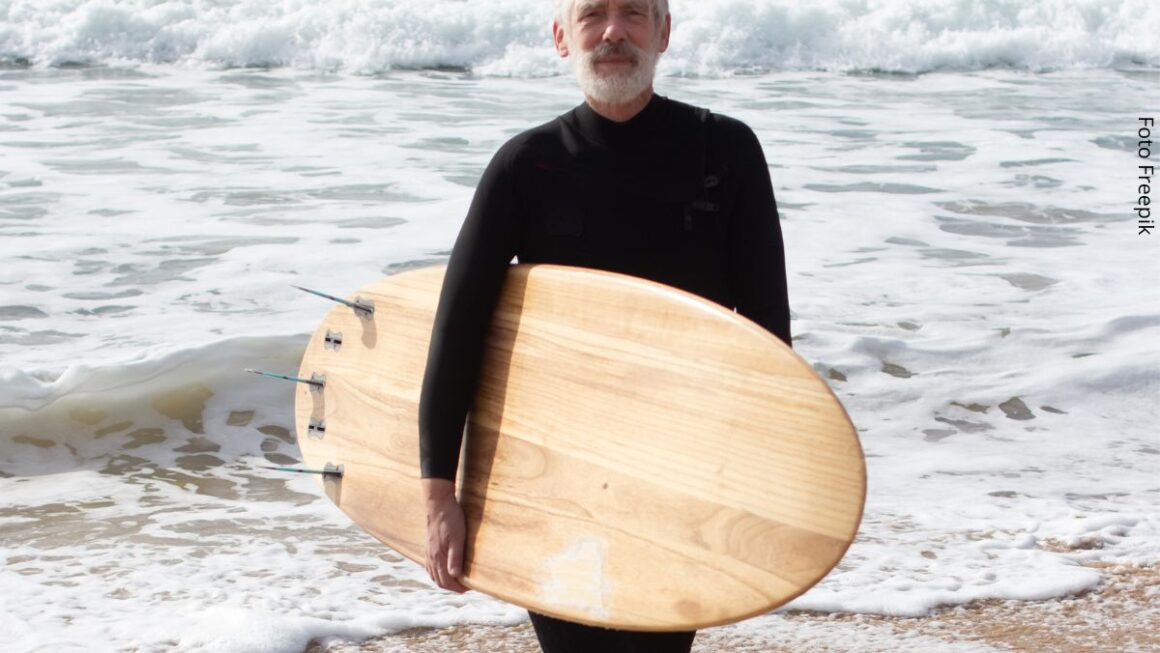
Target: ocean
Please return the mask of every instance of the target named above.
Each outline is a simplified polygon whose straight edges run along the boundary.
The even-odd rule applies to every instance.
[[[309,479],[266,468],[297,462],[290,384],[245,374],[246,367],[294,374],[308,336],[331,306],[290,287],[292,283],[344,295],[387,273],[445,260],[483,168],[505,139],[574,107],[582,98],[550,43],[548,0],[202,0],[0,0],[0,628],[7,651],[152,651],[301,653],[311,640],[370,638],[420,626],[521,623],[524,612],[480,594],[454,595],[433,589],[424,571],[359,531]],[[765,150],[782,218],[796,350],[829,381],[858,427],[868,459],[869,494],[860,537],[834,573],[788,607],[825,613],[912,616],[984,599],[1047,600],[1098,587],[1102,564],[1155,564],[1160,558],[1160,298],[1157,236],[1144,227],[1142,168],[1160,159],[1149,141],[1160,106],[1160,7],[1146,0],[906,1],[674,0],[672,45],[659,68],[658,93],[741,119],[755,130]],[[756,632],[780,627],[775,612],[735,627]],[[967,650],[923,642],[924,652]]]

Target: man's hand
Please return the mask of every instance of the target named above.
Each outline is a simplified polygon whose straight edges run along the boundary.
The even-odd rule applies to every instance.
[[[463,510],[456,500],[454,481],[433,478],[422,480],[427,516],[427,537],[426,568],[432,580],[441,588],[460,593],[469,591],[459,580],[462,576],[465,540],[465,524]]]

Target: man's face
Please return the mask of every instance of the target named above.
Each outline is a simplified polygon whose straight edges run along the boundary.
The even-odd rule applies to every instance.
[[[557,48],[561,56],[571,56],[580,86],[586,95],[601,102],[626,103],[638,97],[651,87],[657,60],[668,44],[670,20],[668,16],[659,21],[652,14],[652,3],[648,0],[575,0],[565,25],[553,25]]]

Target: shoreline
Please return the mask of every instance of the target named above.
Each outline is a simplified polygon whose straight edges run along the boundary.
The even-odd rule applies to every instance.
[[[938,610],[925,617],[890,617],[874,615],[788,611],[758,626],[727,626],[699,631],[692,653],[793,653],[807,650],[813,653],[899,653],[907,651],[930,653],[983,653],[1006,652],[1049,653],[1143,653],[1160,650],[1160,632],[1154,628],[1160,621],[1160,565],[1116,565],[1101,563],[1089,565],[1104,574],[1098,587],[1081,593],[1043,601],[984,600]],[[311,643],[303,653],[429,653],[449,651],[472,652],[539,653],[539,649],[529,622],[513,626],[460,625],[442,629],[412,629],[359,642]]]

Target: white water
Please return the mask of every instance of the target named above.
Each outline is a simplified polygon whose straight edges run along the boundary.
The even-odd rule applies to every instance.
[[[118,67],[52,68],[48,46],[2,47],[38,64],[0,70],[0,497],[0,628],[14,650],[300,651],[312,637],[360,638],[417,625],[517,622],[523,613],[481,595],[454,596],[432,590],[420,570],[358,532],[307,480],[261,468],[295,460],[289,387],[240,372],[246,366],[292,373],[307,335],[330,306],[289,288],[291,282],[343,294],[400,267],[444,258],[487,158],[509,136],[570,108],[579,99],[570,80],[413,71],[364,76],[309,70],[213,70],[208,56],[143,57],[117,49]],[[1045,599],[1092,587],[1100,576],[1084,562],[1160,560],[1160,450],[1155,399],[1160,389],[1160,307],[1154,237],[1137,236],[1134,213],[1138,116],[1160,113],[1156,68],[1092,68],[1094,61],[1055,60],[1056,72],[944,70],[917,76],[790,70],[742,76],[769,63],[750,51],[715,60],[719,76],[661,78],[659,92],[746,120],[764,144],[783,217],[797,350],[827,376],[860,428],[869,459],[870,491],[863,531],[839,569],[793,607],[908,615],[982,598]],[[66,17],[123,10],[129,3],[0,3],[0,45],[20,34],[68,34]],[[321,22],[355,5],[203,3],[186,22],[155,18],[177,5],[159,2],[131,15],[210,34],[226,33],[215,13],[279,11]],[[814,12],[847,12],[846,26],[893,16],[934,21],[917,4],[818,4]],[[1121,41],[1157,15],[1150,4],[1113,34],[1090,30],[1094,50],[1131,58]],[[546,44],[507,60],[493,48],[448,63],[506,71],[512,61],[552,63]],[[753,3],[737,2],[712,10],[689,3],[685,31],[712,19],[747,23]],[[1108,26],[1134,3],[1078,3]],[[467,3],[463,11],[499,20],[523,5]],[[1020,15],[1010,3],[978,3],[971,20]],[[685,57],[713,62],[692,44],[675,45],[673,71]],[[755,632],[781,632],[775,615],[742,624]],[[1065,15],[1064,4],[1038,3],[1025,11]],[[365,6],[370,10],[416,11],[398,3]],[[426,48],[447,55],[446,43],[428,35]],[[1029,47],[1016,67],[1038,69]],[[880,66],[864,57],[853,68]]]
[[[553,3],[548,0],[351,0],[269,2],[263,0],[0,0],[0,58],[43,64],[148,62],[197,66],[275,66],[370,73],[403,68],[459,67],[503,76],[554,75],[565,69],[560,61],[544,56]],[[910,72],[1007,66],[1034,70],[1160,64],[1160,13],[1150,0],[984,0],[889,1],[831,0],[803,3],[790,0],[732,0],[725,2],[671,1],[675,22],[672,44],[661,71],[708,76],[770,70],[882,70]]]

